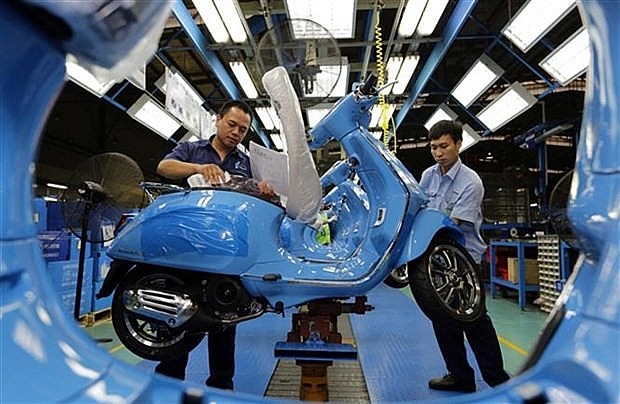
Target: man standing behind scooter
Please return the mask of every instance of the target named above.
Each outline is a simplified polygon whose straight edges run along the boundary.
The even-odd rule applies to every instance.
[[[250,107],[242,101],[229,101],[222,106],[216,118],[216,134],[207,140],[180,143],[158,164],[157,173],[167,178],[176,180],[183,179],[195,174],[202,174],[210,184],[219,184],[225,180],[225,172],[250,178],[252,177],[249,157],[238,146],[244,138],[252,121],[252,115]],[[236,326],[227,326],[222,331],[208,333],[209,378],[205,381],[207,386],[232,390],[235,365],[235,348]],[[157,373],[184,380],[189,356],[186,354],[175,359],[161,362],[155,369]],[[263,196],[275,196],[273,188],[265,182],[258,182],[258,189]]]
[[[486,247],[479,233],[482,220],[481,206],[484,193],[483,183],[475,171],[460,162],[459,153],[462,142],[462,126],[458,123],[450,121],[439,121],[431,127],[429,134],[431,154],[437,163],[424,171],[419,184],[430,199],[429,207],[444,211],[463,231],[466,243],[465,247],[476,263],[480,263]],[[468,363],[464,341],[465,335],[474,354],[484,381],[492,387],[507,381],[509,376],[504,369],[502,356],[497,336],[492,322],[486,311],[481,320],[474,325],[464,329],[433,322],[433,327],[438,344],[448,371],[446,375],[440,378],[431,379],[428,383],[430,389],[466,392],[474,392],[476,388],[474,371]]]

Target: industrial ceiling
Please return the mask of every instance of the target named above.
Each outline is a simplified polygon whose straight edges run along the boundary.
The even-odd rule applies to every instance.
[[[396,105],[390,130],[395,138],[397,155],[417,178],[425,168],[433,163],[427,146],[425,122],[440,105],[446,105],[481,136],[482,140],[461,154],[463,161],[480,172],[488,187],[499,178],[509,182],[520,181],[533,187],[540,179],[542,166],[549,175],[549,186],[573,166],[575,157],[574,143],[579,131],[586,83],[585,74],[562,86],[538,64],[583,25],[578,8],[574,7],[525,53],[500,32],[527,1],[523,0],[449,0],[432,34],[425,36],[400,37],[397,28],[407,1],[358,0],[354,3],[353,38],[335,38],[340,53],[349,66],[346,81],[348,88],[371,72],[377,73],[377,23],[382,34],[381,53],[386,61],[389,56],[419,55],[419,62],[402,95],[387,95],[386,101]],[[269,100],[263,92],[251,99],[245,96],[229,67],[229,61],[245,61],[256,82],[260,83],[259,71],[251,67],[260,53],[259,45],[267,29],[289,18],[285,1],[265,0],[232,0],[243,16],[248,39],[245,43],[216,44],[191,0],[175,0],[169,20],[157,46],[157,52],[145,67],[143,83],[136,86],[134,80],[119,81],[101,97],[97,97],[69,80],[51,113],[41,141],[37,161],[37,183],[41,194],[47,182],[63,182],[81,162],[98,153],[113,151],[127,154],[141,166],[147,180],[160,180],[154,172],[158,161],[179,141],[186,137],[186,130],[178,130],[169,140],[159,136],[131,118],[126,112],[144,93],[165,105],[165,95],[157,83],[168,68],[178,71],[204,100],[203,107],[214,112],[226,100],[240,96],[253,107],[269,106]],[[493,132],[475,116],[514,82],[520,82],[536,99],[536,104]],[[484,53],[503,69],[502,76],[466,109],[449,93],[468,70]],[[269,143],[269,133],[258,119],[245,141]],[[317,154],[317,165],[320,172],[341,155],[336,151]],[[552,130],[544,152],[532,140]],[[332,103],[338,98],[328,97],[322,103]]]

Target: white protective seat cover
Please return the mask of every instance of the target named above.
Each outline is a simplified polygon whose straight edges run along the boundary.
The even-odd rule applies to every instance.
[[[305,130],[300,106],[286,69],[280,66],[273,69],[264,74],[262,78],[263,85],[269,95],[281,121],[281,129],[286,141],[288,154],[288,191],[286,207],[287,214],[294,219],[312,226],[316,228],[320,227],[321,222],[318,214],[321,206],[322,192],[319,176],[316,169],[312,155],[307,144]]]

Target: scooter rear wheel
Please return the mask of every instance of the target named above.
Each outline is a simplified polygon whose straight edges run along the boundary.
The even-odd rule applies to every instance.
[[[135,354],[145,359],[159,361],[176,358],[194,349],[204,338],[204,334],[197,333],[189,334],[183,327],[173,328],[168,326],[165,322],[137,315],[126,309],[124,295],[126,290],[142,288],[165,290],[177,290],[185,284],[182,280],[172,275],[162,272],[156,272],[156,268],[138,266],[128,273],[118,286],[113,297],[112,306],[112,322],[116,333],[125,347]]]
[[[475,324],[483,315],[485,311],[485,292],[481,279],[479,265],[475,264],[468,252],[461,246],[451,239],[443,237],[436,237],[431,243],[422,257],[415,261],[409,263],[409,276],[411,291],[416,301],[423,312],[430,320],[458,327],[466,327]]]
[[[393,288],[401,289],[409,285],[408,264],[404,264],[400,266],[392,270],[392,271],[384,281],[385,284]]]

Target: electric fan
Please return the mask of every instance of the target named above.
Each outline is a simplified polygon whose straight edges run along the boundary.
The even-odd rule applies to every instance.
[[[144,179],[141,169],[130,157],[119,153],[103,153],[92,157],[82,163],[75,169],[68,182],[68,189],[63,192],[60,198],[63,217],[66,227],[80,239],[76,295],[74,311],[75,320],[79,318],[85,255],[86,243],[101,243],[109,241],[114,237],[113,230],[122,214],[142,206],[144,199],[144,194],[139,185]]]
[[[302,108],[307,108],[318,104],[326,100],[332,93],[338,83],[342,68],[342,59],[339,47],[335,39],[327,29],[312,20],[302,19],[289,19],[275,25],[268,29],[261,37],[257,46],[257,69],[261,76],[266,72],[281,65],[286,68]]]

